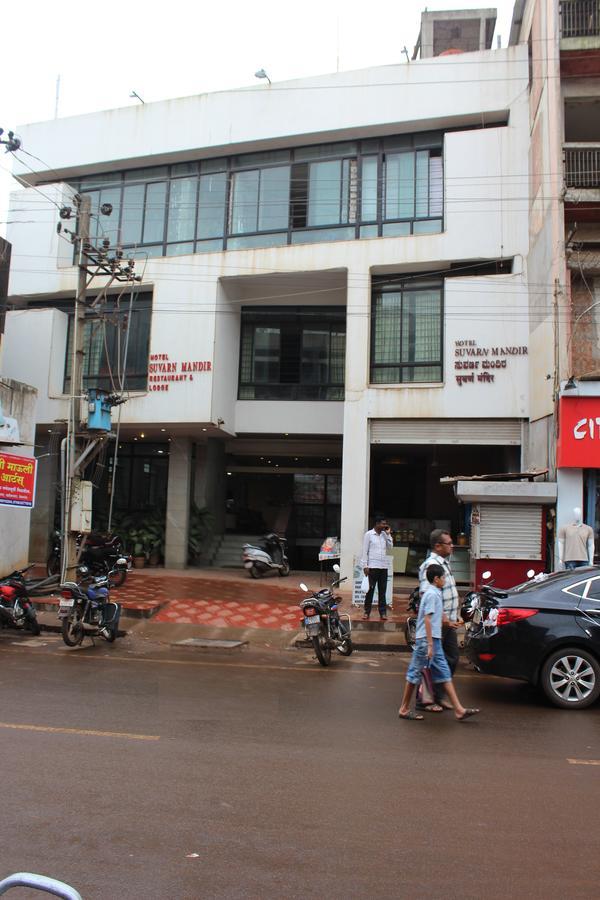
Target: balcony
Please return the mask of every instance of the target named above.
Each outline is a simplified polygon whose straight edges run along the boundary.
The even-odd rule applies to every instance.
[[[600,0],[560,0],[560,33],[561,39],[583,38],[600,36]]]

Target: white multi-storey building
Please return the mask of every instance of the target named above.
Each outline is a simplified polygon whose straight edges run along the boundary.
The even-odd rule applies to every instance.
[[[52,172],[29,155],[16,173],[59,204],[68,203],[74,189],[92,195],[94,238],[106,237],[136,256],[143,280],[132,306],[126,386],[129,398],[121,410],[116,507],[119,512],[163,511],[167,518],[166,564],[186,565],[190,499],[213,510],[216,533],[258,534],[268,527],[287,531],[294,566],[313,564],[323,537],[339,534],[346,570],[359,550],[370,515],[384,513],[415,554],[435,523],[469,531],[463,510],[439,476],[517,471],[538,460],[529,457],[530,391],[547,376],[530,364],[526,259],[529,239],[526,189],[529,152],[528,52],[525,44],[492,51],[488,9],[475,32],[483,50],[143,105],[22,127],[23,146],[52,166]],[[37,224],[12,225],[13,263],[10,292],[16,307],[6,318],[4,373],[38,388],[38,443],[51,443],[67,417],[73,301],[77,275],[70,244],[56,233],[57,209],[29,188],[14,195],[10,219],[32,219],[26,204],[35,203]],[[85,384],[106,387],[118,376],[117,348],[131,296],[109,288],[108,304],[115,312],[104,329],[90,321],[86,334]],[[54,514],[57,457],[41,460],[31,551],[41,557]],[[97,515],[106,510],[110,480],[99,468],[93,475]],[[461,50],[459,21],[446,34]],[[110,218],[98,211],[105,202],[113,205]]]

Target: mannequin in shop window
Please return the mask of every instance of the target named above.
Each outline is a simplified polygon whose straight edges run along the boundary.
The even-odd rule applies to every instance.
[[[582,566],[593,565],[594,551],[594,534],[593,529],[582,521],[582,513],[580,508],[576,506],[573,510],[573,521],[559,529],[558,538],[559,559],[566,569],[574,569]]]

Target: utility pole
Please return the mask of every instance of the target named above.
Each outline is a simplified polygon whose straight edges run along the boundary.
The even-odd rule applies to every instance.
[[[77,563],[77,550],[76,533],[71,526],[74,482],[77,476],[76,463],[79,446],[78,435],[81,430],[81,407],[83,392],[84,335],[87,281],[88,277],[86,253],[89,249],[91,206],[90,196],[80,193],[76,199],[78,211],[77,246],[78,272],[78,281],[73,328],[73,350],[71,372],[71,402],[67,451],[67,464],[65,492],[65,521],[64,525],[66,550],[63,554],[61,580],[64,582],[74,576]]]

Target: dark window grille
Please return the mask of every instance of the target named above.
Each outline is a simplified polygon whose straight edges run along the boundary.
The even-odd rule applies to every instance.
[[[560,33],[562,38],[588,37],[600,35],[600,0],[561,0],[560,5]]]

